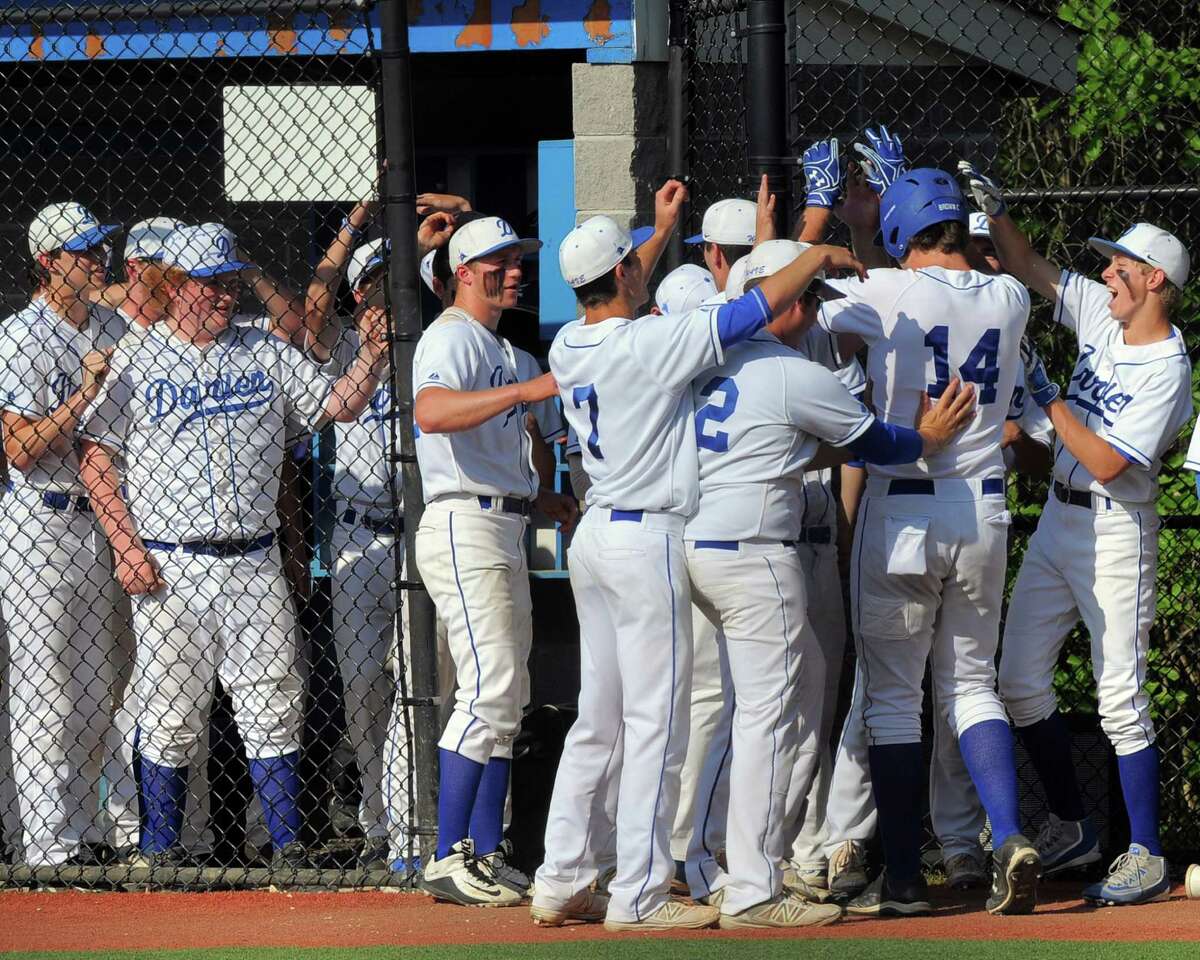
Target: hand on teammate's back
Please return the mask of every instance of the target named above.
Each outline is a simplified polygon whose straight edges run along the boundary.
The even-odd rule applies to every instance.
[[[655,194],[655,231],[660,233],[672,231],[678,222],[682,210],[682,206],[688,197],[688,190],[679,180],[672,179],[667,181]]]
[[[827,274],[832,273],[842,274],[853,273],[861,280],[866,280],[868,276],[867,267],[854,255],[853,251],[845,247],[834,245],[820,245],[819,249],[824,257],[823,269]]]
[[[976,407],[974,386],[970,384],[963,386],[958,378],[952,378],[935,404],[931,403],[927,394],[923,394],[915,425],[924,440],[923,457],[928,458],[945,448],[973,419]]]
[[[552,373],[546,373],[531,380],[521,382],[519,386],[521,390],[521,402],[528,404],[538,403],[556,396],[558,392],[558,385]]]

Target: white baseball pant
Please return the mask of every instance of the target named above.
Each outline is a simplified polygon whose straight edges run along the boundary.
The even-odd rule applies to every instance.
[[[815,706],[816,689],[806,690],[800,684],[811,660],[820,660],[820,649],[807,618],[803,565],[794,548],[778,543],[740,543],[733,549],[704,547],[703,541],[687,543],[688,566],[697,606],[718,625],[733,703],[729,765],[729,797],[726,850],[728,872],[722,870],[711,855],[705,855],[703,829],[696,829],[687,870],[693,896],[704,897],[724,888],[722,913],[735,914],[776,897],[782,889],[783,832],[788,788],[796,761],[799,732],[815,740],[811,728],[799,729],[798,720],[802,698]],[[710,749],[701,784],[708,787],[725,764],[724,750]],[[813,676],[823,678],[824,670],[818,669]]]
[[[288,584],[274,548],[231,557],[215,557],[175,551],[152,550],[166,587],[154,594],[134,597],[133,618],[137,647],[135,690],[141,713],[139,745],[142,756],[156,765],[178,768],[195,759],[197,743],[206,727],[216,675],[231,698],[236,722],[249,759],[264,759],[291,754],[300,750],[303,684],[297,662],[296,621]]]
[[[108,545],[91,512],[47,507],[40,492],[19,486],[6,499],[2,541],[6,544],[0,576],[9,641],[10,713],[13,766],[23,830],[25,862],[33,866],[58,865],[77,853],[81,842],[103,842],[108,832],[107,813],[100,808],[101,767],[112,714],[112,689],[117,656],[111,629],[112,570]]]
[[[700,778],[710,744],[719,727],[726,700],[723,684],[716,629],[693,602],[691,610],[693,638],[693,659],[690,713],[690,733],[680,779],[680,794],[671,837],[672,858],[678,862],[686,861],[693,830]],[[722,811],[720,827],[709,839],[719,847],[724,845],[724,815],[728,794],[728,778],[727,773],[716,783],[716,796],[703,796],[704,803]]]
[[[519,515],[481,508],[477,496],[438,499],[426,506],[416,536],[416,559],[423,581],[446,627],[449,647],[457,677],[456,700],[438,747],[455,752],[484,765],[491,757],[510,758],[529,694],[528,658],[532,643],[532,614],[524,537],[527,522]]]
[[[16,787],[12,769],[11,729],[8,705],[11,680],[8,673],[8,642],[2,614],[0,617],[0,859],[6,852],[16,863],[19,859],[22,847],[21,828]],[[0,491],[0,500],[5,495]]]
[[[113,696],[114,710],[112,722],[106,732],[103,772],[106,790],[105,800],[113,830],[110,842],[117,849],[137,846],[139,838],[140,823],[134,762],[137,734],[137,712],[132,687],[135,646],[131,620],[132,616],[130,600],[114,579],[109,585],[112,619],[108,629],[115,639],[116,661],[113,682]]]
[[[617,872],[610,884],[609,920],[642,921],[668,900],[673,870],[669,839],[678,801],[679,781],[688,735],[692,645],[688,574],[682,537],[683,519],[675,515],[638,512],[632,515],[592,506],[580,522],[570,552],[570,576],[580,624],[581,672],[579,715],[566,740],[555,781],[547,825],[545,861],[535,877],[540,900],[562,905],[596,878],[599,859],[612,834],[608,802],[616,753],[623,750],[616,809]]]
[[[1063,641],[1080,618],[1088,629],[1102,727],[1118,755],[1129,755],[1154,743],[1155,735],[1145,688],[1150,631],[1155,614],[1159,520],[1153,504],[1126,504],[1094,496],[1096,509],[1061,503],[1051,494],[1029,544],[1014,588],[1007,617],[1000,671],[1000,691],[1017,727],[1032,725],[1046,718],[1057,708],[1052,679]]]

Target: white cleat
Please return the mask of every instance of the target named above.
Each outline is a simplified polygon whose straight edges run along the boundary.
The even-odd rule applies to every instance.
[[[563,906],[553,906],[539,903],[535,895],[530,911],[534,924],[541,926],[560,926],[570,921],[586,923],[596,923],[604,920],[610,899],[607,895],[585,889],[576,893]]]
[[[644,932],[671,931],[683,929],[701,929],[714,926],[719,920],[720,913],[717,907],[694,904],[686,904],[678,901],[668,900],[658,910],[639,921],[604,920],[604,928],[611,932]]]
[[[721,914],[719,924],[721,929],[764,928],[790,928],[824,926],[840,919],[843,913],[841,908],[835,904],[810,903],[783,893],[773,899],[749,908],[737,914]]]

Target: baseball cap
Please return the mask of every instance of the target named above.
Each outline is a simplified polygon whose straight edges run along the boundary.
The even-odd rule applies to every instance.
[[[782,239],[760,243],[747,258],[745,283],[766,278],[776,273],[790,264],[812,245],[804,242]],[[841,299],[844,295],[825,282],[824,271],[819,271],[807,289],[823,300]]]
[[[559,261],[561,274],[570,287],[577,288],[602,276],[612,269],[632,250],[638,247],[653,235],[653,227],[642,227],[628,230],[606,215],[598,215],[590,218],[566,235],[559,247]]]
[[[519,244],[523,255],[533,254],[542,246],[541,240],[520,238],[506,220],[496,217],[483,217],[464,224],[454,231],[449,244],[449,256],[452,269],[460,265]]]
[[[129,228],[126,235],[124,260],[162,260],[165,240],[176,230],[185,226],[184,222],[168,217],[158,217],[140,221]]]
[[[716,286],[711,274],[708,270],[693,264],[684,264],[667,274],[656,289],[655,296],[655,304],[663,314],[674,315],[685,313],[696,308],[704,301],[717,293]]]
[[[118,224],[100,224],[92,213],[81,204],[72,202],[50,204],[35,215],[28,229],[28,242],[32,256],[60,249],[70,252],[83,252],[100,244],[119,228]]]
[[[162,258],[164,263],[182,270],[191,277],[202,278],[252,268],[255,264],[236,259],[236,237],[228,228],[216,223],[207,223],[196,226],[184,226],[170,234],[163,245]]]
[[[391,250],[385,238],[378,238],[360,246],[353,253],[347,269],[347,280],[352,291],[356,290],[362,280],[366,279],[367,274],[383,264],[386,257]]]
[[[702,242],[736,245],[751,245],[755,242],[756,228],[756,206],[753,202],[736,198],[718,200],[708,208],[703,216],[701,233],[684,239],[687,244],[698,244]]]
[[[743,296],[746,277],[746,272],[749,261],[750,254],[739,258],[731,266],[727,278],[724,292],[727,301]]]
[[[436,295],[437,292],[434,286],[434,260],[438,251],[436,249],[430,251],[420,260],[419,271],[421,279],[429,290]]]
[[[1181,241],[1172,234],[1150,223],[1140,222],[1130,226],[1115,242],[1096,237],[1089,238],[1089,245],[1098,252],[1107,257],[1122,254],[1162,269],[1171,283],[1180,289],[1186,284],[1190,273],[1190,256]]]
[[[977,211],[969,213],[969,235],[972,237],[990,237],[990,225],[987,213]]]

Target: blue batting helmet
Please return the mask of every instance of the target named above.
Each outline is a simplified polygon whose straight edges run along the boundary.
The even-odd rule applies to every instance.
[[[880,240],[887,254],[896,259],[903,258],[912,237],[922,230],[937,223],[952,220],[968,224],[968,212],[961,189],[953,176],[941,170],[930,168],[917,168],[902,174],[883,194],[880,200]]]

